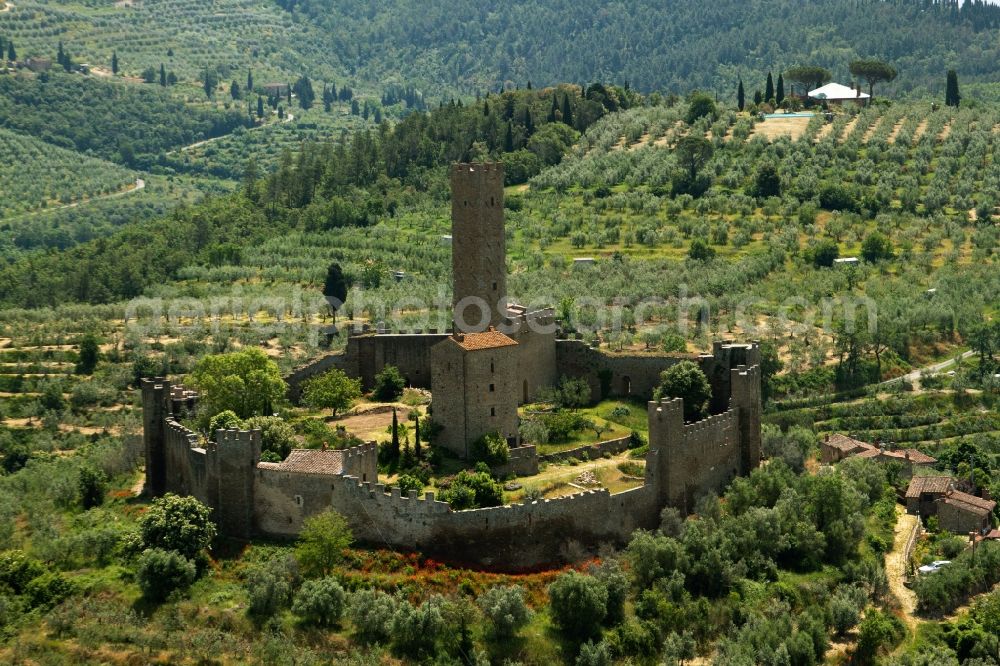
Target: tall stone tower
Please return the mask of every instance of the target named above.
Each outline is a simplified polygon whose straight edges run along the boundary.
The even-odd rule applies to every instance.
[[[504,226],[504,177],[502,164],[468,163],[454,165],[451,172],[452,212],[453,315],[456,332],[483,332],[491,326],[500,327],[506,316],[506,260]]]

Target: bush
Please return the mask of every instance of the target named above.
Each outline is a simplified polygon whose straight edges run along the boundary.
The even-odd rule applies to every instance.
[[[185,590],[193,583],[197,576],[197,569],[194,563],[179,553],[158,548],[152,548],[144,551],[139,559],[136,578],[140,588],[146,598],[154,601],[164,601],[174,590]]]
[[[455,476],[449,488],[442,493],[441,498],[450,504],[453,509],[460,510],[498,506],[503,504],[503,488],[501,484],[493,480],[488,472],[480,471],[472,472],[464,470]]]
[[[439,596],[435,595],[419,606],[415,606],[405,601],[398,605],[393,616],[391,634],[393,647],[399,654],[416,659],[421,659],[433,656],[436,652],[436,646],[453,628],[446,623],[442,613],[443,599]]]
[[[554,624],[565,634],[571,638],[582,640],[599,636],[601,624],[607,615],[608,590],[598,579],[573,571],[569,571],[559,576],[549,587],[550,611]]]
[[[609,646],[603,641],[596,643],[596,644],[589,640],[581,646],[580,652],[575,662],[576,666],[611,666],[612,662]]]
[[[508,638],[513,636],[530,621],[532,614],[525,601],[524,589],[518,585],[508,587],[493,587],[477,599],[477,603],[490,623],[494,637],[501,639]]]
[[[236,413],[231,410],[225,410],[211,417],[208,430],[210,437],[215,438],[215,433],[219,430],[241,430],[245,428],[245,423]]]
[[[146,512],[139,518],[139,527],[143,547],[147,549],[159,549],[176,551],[188,559],[193,560],[210,545],[216,534],[216,528],[210,517],[211,509],[192,497],[182,497],[170,493],[154,500]]]
[[[25,587],[24,594],[32,608],[51,608],[71,596],[76,590],[75,585],[61,574],[56,572],[49,572],[32,579]]]
[[[384,592],[376,590],[361,590],[350,595],[347,610],[347,614],[356,631],[356,635],[360,641],[367,644],[378,643],[387,643],[392,635],[392,626],[398,602],[394,597]]]
[[[684,420],[689,421],[700,419],[708,415],[708,403],[711,397],[711,387],[706,376],[697,365],[689,361],[682,361],[661,373],[659,386],[654,390],[654,400],[659,400],[666,397],[683,399]]]
[[[337,414],[350,408],[361,395],[361,381],[347,376],[342,370],[334,368],[329,371],[304,383],[302,398],[303,404],[316,409],[330,409],[333,415]],[[399,388],[399,396],[402,392],[402,387]]]
[[[107,477],[104,472],[89,464],[85,464],[80,468],[78,480],[78,489],[81,506],[86,510],[99,506],[103,503],[104,497],[107,491]]]
[[[701,238],[695,238],[691,243],[688,254],[688,257],[693,260],[700,261],[707,261],[715,257],[715,252],[714,248],[711,248],[705,240]]]
[[[257,429],[261,430],[261,439],[262,453],[270,452],[277,456],[279,462],[285,459],[294,447],[296,443],[295,433],[291,425],[279,417],[271,416],[259,416],[248,419],[245,423],[245,427],[252,430]]]
[[[810,252],[812,263],[817,268],[832,267],[835,261],[839,256],[839,246],[835,241],[828,239],[820,241],[813,246]]]
[[[843,185],[828,183],[822,187],[819,193],[819,202],[821,207],[827,210],[856,211],[857,206],[853,192]]]
[[[346,593],[339,583],[334,579],[329,577],[318,580],[305,582],[295,597],[292,607],[292,612],[299,616],[305,623],[320,626],[332,626],[338,623],[343,613],[346,600]]]
[[[286,607],[291,599],[292,587],[288,579],[272,566],[264,568],[248,578],[246,585],[248,597],[248,614],[259,623],[274,617],[280,609]]]
[[[422,492],[425,485],[421,479],[409,474],[403,474],[398,478],[397,485],[400,489],[401,493],[404,497],[408,495],[409,491],[413,490],[418,493]]]
[[[342,560],[344,550],[349,547],[353,540],[353,536],[344,517],[336,511],[330,509],[306,519],[300,534],[295,556],[306,575],[323,576],[329,575],[336,564]]]
[[[482,462],[486,463],[489,467],[496,467],[506,464],[509,460],[509,446],[505,438],[498,433],[489,433],[479,438],[472,444],[470,453],[473,461]]]
[[[10,550],[0,553],[0,582],[8,587],[17,594],[23,593],[29,582],[45,573],[45,569],[41,562],[29,556],[21,550]]]
[[[399,399],[402,395],[406,383],[404,378],[396,366],[386,365],[375,377],[373,393],[374,399],[381,402],[393,402]]]

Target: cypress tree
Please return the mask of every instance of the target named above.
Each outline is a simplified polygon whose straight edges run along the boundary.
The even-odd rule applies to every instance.
[[[164,64],[161,63],[160,70],[159,80],[162,87],[166,87],[167,83],[166,76],[166,72]]]
[[[13,43],[12,41],[8,43],[7,59],[12,62],[17,60],[17,54]]]
[[[526,135],[530,137],[534,132],[534,127],[532,118],[530,108],[526,108],[525,113],[525,119],[524,123],[525,125]]]
[[[783,74],[779,73],[777,84],[776,93],[776,100],[778,104],[784,103],[785,95]]]
[[[745,94],[744,85],[741,78],[739,80],[737,94],[737,102],[738,110],[741,112],[745,109]]]
[[[418,463],[419,461],[421,453],[420,428],[420,418],[418,413],[415,418],[415,422],[414,426],[415,430],[414,441],[414,453]]]
[[[490,114],[490,109],[489,105],[488,100],[484,99],[483,106],[483,113],[484,117],[488,117]]]
[[[572,108],[568,94],[567,93],[564,97],[562,109],[562,122],[571,127],[573,126],[573,121]]]
[[[504,145],[504,151],[509,153],[514,151],[514,143],[513,138],[512,127],[510,122],[507,123]]]
[[[248,68],[247,81],[247,92],[253,91],[254,84],[253,80],[252,69]]]
[[[756,90],[754,94],[754,104],[758,106],[762,103],[763,99],[763,98],[762,94],[760,90]]]
[[[396,410],[394,407],[392,415],[391,451],[393,459],[398,461],[400,454],[400,444],[398,430],[398,419]]]
[[[257,98],[257,114],[258,118],[264,118],[264,108],[263,99],[260,95]]]
[[[111,66],[113,75],[117,75],[119,71],[119,66],[118,59],[116,51],[114,51],[112,57]]]
[[[952,69],[947,71],[947,82],[946,87],[945,102],[947,106],[957,107],[960,105],[961,97],[959,90],[959,85],[956,71]]]
[[[768,72],[766,82],[764,97],[764,101],[769,102],[774,98],[775,94],[773,78],[771,72]]]
[[[552,104],[549,114],[547,118],[547,122],[551,123],[556,121],[557,117],[558,106],[555,95],[553,95]]]

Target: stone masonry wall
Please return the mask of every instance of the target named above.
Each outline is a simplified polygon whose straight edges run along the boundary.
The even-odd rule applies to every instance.
[[[577,340],[559,340],[556,344],[557,375],[585,379],[590,386],[592,397],[595,401],[602,398],[601,372],[610,372],[609,392],[606,397],[620,397],[635,396],[644,399],[651,398],[654,390],[659,383],[660,374],[672,365],[684,360],[698,361],[698,356],[693,354],[667,356],[652,354],[613,354],[589,347],[585,342]]]
[[[647,479],[652,473],[662,481],[659,486],[660,500],[666,505],[673,506],[687,513],[691,512],[697,499],[706,492],[718,492],[740,472],[740,439],[738,427],[738,413],[731,410],[691,424],[685,424],[683,417],[683,401],[678,399],[649,402],[650,448],[659,452],[654,468],[647,467]]]

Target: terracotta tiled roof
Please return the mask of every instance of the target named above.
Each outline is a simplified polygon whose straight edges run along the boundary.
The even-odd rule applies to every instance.
[[[918,498],[923,493],[940,494],[944,494],[948,492],[950,486],[953,482],[953,478],[946,476],[917,476],[912,478],[907,488],[906,497],[911,498]]]
[[[942,501],[957,508],[982,516],[989,514],[996,506],[996,502],[991,500],[987,500],[959,491],[953,491],[946,496]]]
[[[844,452],[850,452],[859,449],[870,449],[875,448],[870,444],[851,438],[839,433],[835,433],[830,435],[828,439],[823,444],[832,447]]]
[[[499,348],[517,345],[518,343],[503,333],[491,329],[485,332],[477,333],[456,334],[452,338],[458,345],[467,351],[472,351]]]
[[[280,471],[336,475],[343,473],[343,461],[342,450],[320,450],[294,449],[282,463],[259,463],[261,467]]]
[[[909,454],[910,461],[916,464],[933,464],[938,460],[915,449],[907,449],[903,452]]]
[[[993,529],[982,538],[992,540],[1000,540],[1000,529]]]
[[[880,456],[883,452],[876,448],[868,448],[856,455],[856,457],[863,458],[876,458]]]

